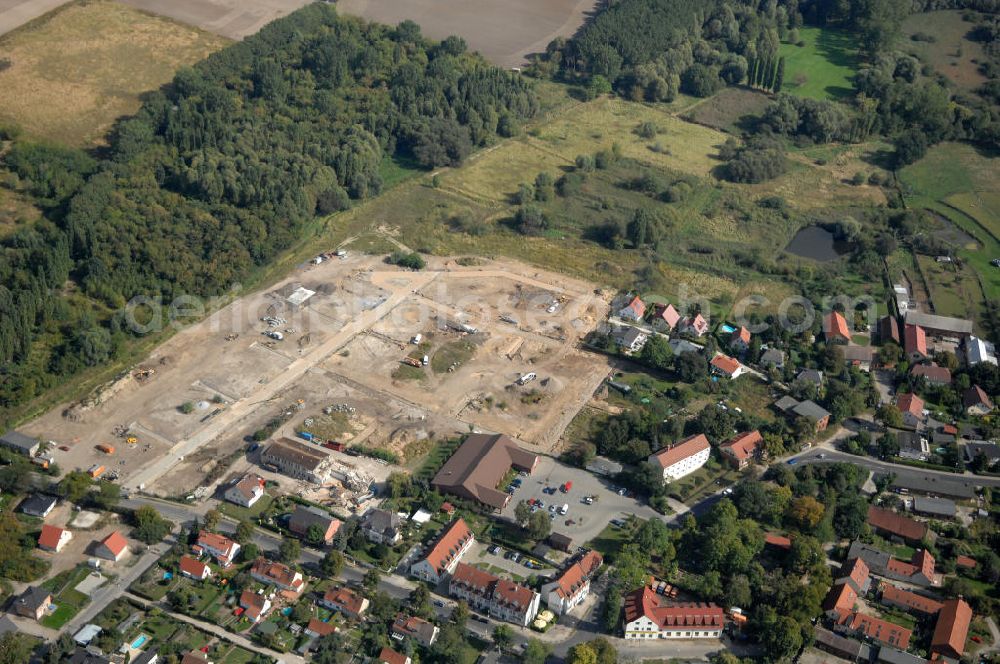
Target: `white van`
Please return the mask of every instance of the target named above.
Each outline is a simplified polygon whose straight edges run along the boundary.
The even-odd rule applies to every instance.
[[[568,512],[569,506],[568,504],[564,504],[559,510],[560,515],[566,515]]]

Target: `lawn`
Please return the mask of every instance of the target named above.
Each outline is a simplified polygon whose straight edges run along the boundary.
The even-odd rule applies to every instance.
[[[996,182],[1000,180],[1000,165],[997,160],[969,145],[954,143],[943,143],[931,148],[923,159],[901,170],[899,176],[908,205],[930,209],[974,239],[977,244],[970,246],[966,244],[955,247],[956,253],[981,277],[987,298],[1000,300],[1000,270],[990,264],[991,260],[1000,256],[1000,198],[995,194]]]
[[[248,508],[225,501],[220,504],[218,508],[220,512],[238,520],[246,520],[255,521],[259,516],[267,511],[273,505],[274,497],[266,492],[254,505]]]
[[[74,2],[44,19],[32,23],[0,39],[0,50],[11,62],[11,66],[0,72],[0,119],[18,123],[30,137],[47,139],[75,146],[100,144],[117,118],[134,114],[139,108],[141,94],[157,88],[171,80],[179,67],[195,63],[226,45],[226,39],[108,0],[92,0],[87,2]]]
[[[637,519],[632,519],[623,527],[619,527],[612,524],[607,525],[595,538],[586,543],[586,547],[600,552],[604,557],[612,559],[628,541],[641,520]]]
[[[52,591],[53,601],[57,608],[52,614],[44,617],[40,622],[43,626],[55,629],[61,629],[63,625],[73,618],[90,600],[87,596],[75,590],[76,585],[92,572],[85,565],[63,572],[43,584],[46,589]]]
[[[838,99],[850,95],[853,89],[851,80],[855,73],[858,61],[855,42],[847,32],[825,28],[804,27],[799,29],[799,36],[802,46],[788,43],[781,44],[779,54],[785,58],[784,91],[815,99]]]

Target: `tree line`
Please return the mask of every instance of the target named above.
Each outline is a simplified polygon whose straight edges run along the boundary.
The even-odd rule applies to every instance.
[[[458,38],[429,42],[412,21],[391,27],[339,16],[331,6],[317,2],[265,27],[259,33],[177,73],[171,84],[150,95],[136,115],[118,123],[109,137],[108,157],[101,162],[75,150],[17,141],[2,156],[12,184],[35,199],[46,218],[0,240],[0,408],[15,407],[85,367],[104,363],[119,353],[129,334],[113,312],[137,295],[169,300],[181,293],[206,297],[223,291],[292,245],[311,219],[345,208],[382,190],[381,166],[388,157],[405,156],[427,168],[460,163],[472,150],[518,130],[518,125],[536,112],[539,104],[529,81],[485,63]]]

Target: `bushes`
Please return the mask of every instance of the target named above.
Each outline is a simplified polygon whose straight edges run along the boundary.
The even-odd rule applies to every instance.
[[[760,183],[777,177],[785,172],[788,167],[783,148],[779,141],[772,137],[764,136],[760,136],[749,139],[743,147],[730,146],[725,152],[729,158],[724,167],[724,174],[727,179],[733,182],[752,183]]]
[[[397,250],[390,255],[386,260],[391,264],[414,270],[418,270],[422,269],[426,266],[426,262],[419,253],[415,252],[408,253],[401,250]]]
[[[544,232],[549,226],[549,221],[547,217],[537,205],[523,205],[517,210],[514,220],[514,224],[517,230],[523,234],[528,235],[538,235]]]
[[[696,63],[684,71],[681,77],[681,92],[698,97],[708,97],[716,93],[724,86],[717,69],[702,64]]]
[[[353,445],[347,450],[350,454],[369,457],[383,460],[389,463],[395,464],[399,463],[399,456],[391,451],[379,448],[375,448],[362,445]]]

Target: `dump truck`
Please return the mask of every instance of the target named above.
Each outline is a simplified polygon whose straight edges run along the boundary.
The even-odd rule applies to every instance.
[[[418,368],[422,366],[421,361],[410,357],[406,357],[401,360],[404,364],[410,365],[408,366],[418,367]]]
[[[109,455],[115,453],[115,447],[111,445],[107,444],[100,444],[96,446],[96,449],[104,453]]]

